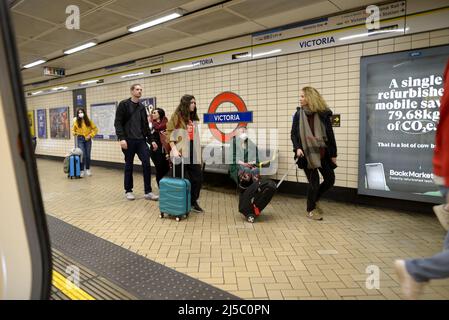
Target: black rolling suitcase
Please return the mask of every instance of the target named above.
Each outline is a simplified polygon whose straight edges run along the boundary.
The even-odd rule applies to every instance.
[[[275,194],[277,189],[284,180],[290,171],[289,169],[277,184],[271,179],[262,179],[258,181],[253,182],[245,191],[240,194],[239,201],[239,212],[243,214],[246,218],[248,222],[253,223],[256,217],[260,215],[262,210],[267,206]],[[298,165],[295,163],[290,169],[294,168]]]

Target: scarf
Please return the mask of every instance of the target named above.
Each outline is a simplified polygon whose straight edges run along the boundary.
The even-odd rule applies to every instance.
[[[300,111],[299,132],[304,154],[307,160],[307,165],[308,169],[313,169],[321,167],[321,163],[320,148],[326,147],[326,143],[327,139],[326,130],[323,122],[321,121],[318,113],[310,111],[307,107],[301,107]],[[307,116],[313,115],[314,129],[314,133],[312,132],[308,122]]]
[[[157,120],[152,120],[152,128],[156,131],[158,132],[165,131],[167,126],[168,119],[165,117],[159,122],[155,121]]]

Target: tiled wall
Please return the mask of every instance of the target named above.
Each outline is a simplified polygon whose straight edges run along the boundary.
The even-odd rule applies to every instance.
[[[248,128],[257,128],[278,129],[279,163],[278,175],[274,178],[280,178],[293,162],[290,135],[292,116],[298,103],[299,89],[309,85],[315,87],[322,93],[334,113],[341,114],[341,127],[335,128],[338,150],[338,167],[336,171],[336,186],[357,188],[359,111],[360,57],[370,55],[449,44],[449,29],[419,34],[294,54],[289,55],[166,75],[139,80],[144,89],[143,97],[156,96],[158,106],[163,107],[170,116],[178,104],[181,96],[186,93],[195,95],[200,114],[200,120],[214,97],[222,91],[232,91],[240,95],[246,103],[249,110],[254,111],[254,122]],[[121,83],[96,87],[87,89],[87,104],[118,101],[129,97],[129,86],[136,81],[129,81]],[[50,108],[64,106],[70,106],[72,112],[72,92],[66,92],[49,95],[27,98],[28,109]],[[123,157],[117,142],[96,140],[92,146],[92,159],[123,163]],[[73,144],[73,140],[38,139],[37,154],[64,156]],[[225,105],[218,109],[222,112],[236,110],[229,105]],[[305,182],[305,175],[299,171],[299,182]],[[296,181],[296,176],[294,172],[287,178],[291,181]],[[220,128],[229,130],[232,126],[227,125]],[[202,124],[202,129],[207,131],[207,126]]]

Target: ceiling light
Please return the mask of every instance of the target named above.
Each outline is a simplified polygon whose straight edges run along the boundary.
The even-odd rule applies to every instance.
[[[371,32],[366,33],[358,34],[353,35],[340,38],[339,39],[340,41],[344,40],[348,40],[358,38],[375,35],[378,34],[394,32],[397,32],[402,33],[409,30],[409,28],[403,29],[405,28],[400,28],[402,29],[395,29],[383,30],[379,30]]]
[[[41,93],[44,91],[39,91],[31,93],[32,95],[36,95]]]
[[[42,64],[46,62],[45,60],[38,60],[36,61],[23,66],[23,68],[29,68]]]
[[[90,42],[85,44],[84,44],[74,48],[64,51],[64,54],[70,54],[86,49],[94,46],[98,44],[94,42]]]
[[[99,82],[98,78],[97,80],[90,80],[79,83],[82,85],[85,85],[94,83],[98,83]]]
[[[169,69],[173,71],[174,71],[182,69],[191,68],[200,64],[190,64],[188,65],[182,65],[177,67],[171,68]]]
[[[276,50],[266,51],[268,52],[263,52],[255,54],[252,55],[253,59],[254,58],[258,57],[272,54],[281,52],[283,50],[281,49],[274,49]]]
[[[139,25],[129,28],[128,31],[132,32],[136,32],[153,26],[172,20],[182,16],[182,14],[178,12],[177,12],[164,16]]]
[[[144,74],[144,72],[141,72],[137,73],[129,74],[121,76],[121,78],[128,78],[133,77],[140,76]]]
[[[53,91],[65,90],[69,87],[56,87],[54,88],[50,89]]]

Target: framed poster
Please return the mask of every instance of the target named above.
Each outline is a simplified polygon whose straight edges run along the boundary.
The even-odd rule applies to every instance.
[[[144,98],[140,99],[140,101],[144,106],[149,108],[151,110],[155,108],[156,108],[156,97],[150,97],[148,98]]]
[[[35,123],[34,114],[34,110],[29,110],[31,111],[27,111],[28,120],[31,136],[35,137]]]
[[[74,117],[75,117],[79,108],[84,108],[82,109],[86,110],[86,89],[84,88],[80,89],[77,89],[72,91],[73,107],[73,113]]]
[[[109,103],[91,104],[91,120],[94,122],[98,129],[98,133],[95,138],[97,139],[112,140],[116,140],[117,138],[114,125],[117,102],[111,102]]]
[[[38,109],[37,112],[37,124],[38,138],[45,139],[47,138],[47,126],[46,109]]]
[[[449,57],[449,45],[366,57],[361,58],[360,118],[358,192],[362,194],[390,198],[435,203],[443,202],[439,188],[433,181],[433,169],[432,160],[435,143],[435,134],[439,117],[440,98],[443,94],[443,72]]]
[[[49,109],[50,123],[50,137],[54,139],[70,139],[70,135],[69,112],[69,107],[61,107]]]

